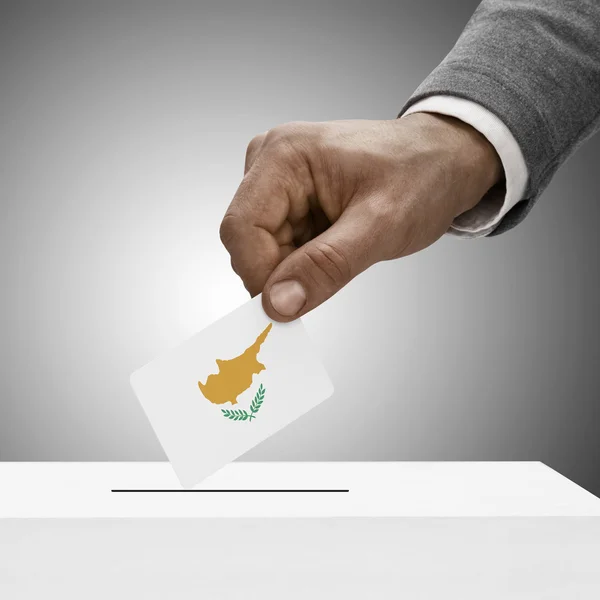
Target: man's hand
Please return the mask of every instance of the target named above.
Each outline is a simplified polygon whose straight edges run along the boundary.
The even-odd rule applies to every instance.
[[[244,178],[221,224],[221,239],[231,256],[232,267],[253,297],[262,291],[264,309],[273,320],[290,321],[304,314],[328,299],[358,274],[377,262],[406,256],[430,245],[445,233],[456,216],[473,207],[502,176],[502,165],[492,145],[473,128],[455,119],[434,114],[416,113],[399,120],[381,121],[343,121],[323,123],[292,123],[277,127],[253,139],[247,150]]]

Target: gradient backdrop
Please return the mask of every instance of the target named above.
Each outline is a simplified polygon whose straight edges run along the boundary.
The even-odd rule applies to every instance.
[[[451,47],[478,2],[463,0],[276,1],[147,2],[38,2],[2,0],[0,10],[0,460],[161,460],[165,456],[128,384],[129,373],[246,301],[246,292],[231,270],[218,236],[219,222],[240,180],[246,144],[256,134],[284,121],[394,117],[410,94]],[[600,495],[600,243],[599,228],[600,138],[587,143],[563,168],[524,225],[495,239],[464,241],[446,238],[418,255],[371,269],[304,320],[337,388],[333,398],[245,456],[249,460],[540,460]]]

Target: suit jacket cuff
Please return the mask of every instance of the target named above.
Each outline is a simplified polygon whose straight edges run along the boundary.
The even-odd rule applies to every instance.
[[[505,176],[505,185],[493,187],[474,208],[458,216],[448,232],[458,237],[469,238],[486,236],[496,228],[510,209],[524,197],[528,179],[528,171],[524,157],[520,147],[510,130],[496,115],[477,103],[466,99],[447,95],[437,95],[425,98],[415,103],[403,113],[402,117],[415,112],[431,112],[454,117],[470,125],[478,131],[493,145],[503,165]]]

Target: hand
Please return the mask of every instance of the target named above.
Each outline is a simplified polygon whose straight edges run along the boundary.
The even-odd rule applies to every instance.
[[[501,162],[490,143],[473,128],[454,118],[424,113],[414,113],[404,118],[386,121],[342,121],[322,123],[292,123],[277,127],[253,139],[247,150],[244,178],[221,224],[221,239],[231,256],[232,266],[252,296],[262,292],[265,312],[274,320],[289,321],[301,316],[328,299],[358,274],[377,262],[406,256],[430,245],[447,231],[455,217],[473,207],[502,176]]]

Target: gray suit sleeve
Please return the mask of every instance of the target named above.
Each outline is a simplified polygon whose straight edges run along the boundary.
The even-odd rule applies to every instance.
[[[577,147],[600,128],[600,0],[484,0],[477,9],[454,47],[441,63],[419,87],[403,108],[401,114],[417,101],[433,95],[452,95],[476,102],[495,114],[506,124],[521,147],[530,175],[524,199],[509,212],[491,235],[506,231],[523,220],[558,168]]]

